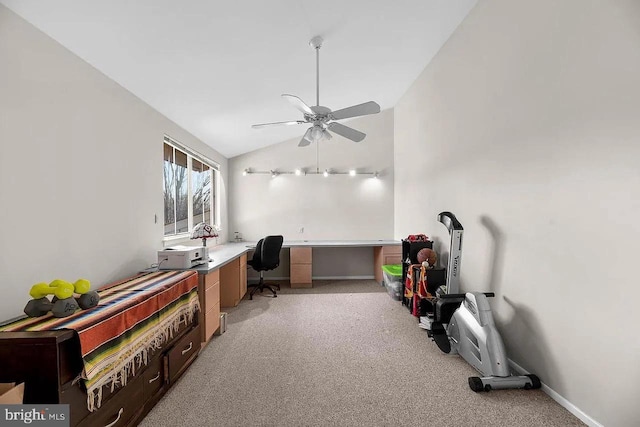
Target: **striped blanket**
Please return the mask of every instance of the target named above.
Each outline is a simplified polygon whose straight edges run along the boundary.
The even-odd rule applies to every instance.
[[[125,386],[128,377],[135,374],[135,370],[148,362],[149,352],[157,349],[172,338],[182,325],[193,322],[194,316],[199,309],[197,288],[198,282],[197,271],[160,271],[140,275],[99,289],[100,301],[96,307],[86,310],[80,310],[68,317],[56,318],[50,314],[36,318],[25,318],[1,327],[0,331],[37,331],[61,329],[72,329],[78,333],[84,366],[82,377],[86,385],[88,410],[92,411],[101,406],[103,386],[110,385],[112,390],[117,386]]]

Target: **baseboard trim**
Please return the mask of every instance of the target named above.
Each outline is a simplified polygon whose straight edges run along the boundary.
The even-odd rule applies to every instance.
[[[374,280],[376,276],[372,275],[365,275],[361,276],[313,276],[311,280]],[[265,277],[265,281],[269,282],[270,281],[289,281],[290,277]],[[248,283],[258,283],[259,279],[253,277],[248,279]]]
[[[591,417],[554,390],[544,383],[542,383],[541,389],[555,401],[587,425],[591,427],[604,427],[604,426]],[[508,359],[510,367],[520,375],[525,375],[531,373],[512,360]]]
[[[289,277],[288,276],[286,277],[265,277],[264,279],[267,283],[275,281],[289,281]],[[250,277],[249,279],[248,277],[248,283],[252,284],[256,284],[259,283],[259,278]]]

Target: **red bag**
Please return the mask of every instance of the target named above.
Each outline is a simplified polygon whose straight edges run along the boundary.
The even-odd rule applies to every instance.
[[[409,268],[405,284],[404,294],[405,298],[410,300],[410,307],[412,315],[417,317],[421,315],[420,310],[420,303],[422,299],[433,300],[434,296],[427,291],[427,275],[426,273],[427,269],[422,264],[414,264],[409,266]],[[414,282],[414,268],[420,268],[420,273],[415,284]]]
[[[410,235],[409,235],[406,240],[410,241],[408,242],[424,241],[428,241],[428,237],[424,234],[418,234],[412,235],[414,234]]]

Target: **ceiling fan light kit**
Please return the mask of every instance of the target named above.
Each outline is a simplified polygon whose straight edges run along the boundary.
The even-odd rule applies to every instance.
[[[286,99],[303,114],[304,120],[289,121],[266,123],[251,125],[256,129],[273,126],[304,124],[311,124],[297,146],[304,147],[324,139],[329,140],[332,136],[330,131],[355,142],[360,142],[365,138],[366,134],[335,121],[344,119],[380,113],[380,106],[375,102],[371,101],[334,111],[325,106],[321,106],[319,100],[319,52],[323,42],[322,36],[315,36],[309,42],[310,46],[316,50],[316,106],[309,106],[301,99],[295,95],[283,94],[282,97]]]

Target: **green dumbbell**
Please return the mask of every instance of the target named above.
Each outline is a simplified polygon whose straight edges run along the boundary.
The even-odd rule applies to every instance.
[[[73,283],[73,285],[75,293],[82,294],[86,294],[90,289],[90,283],[88,280],[84,279],[78,279],[77,281]]]
[[[27,303],[24,309],[25,314],[31,317],[39,317],[44,315],[50,311],[57,317],[63,317],[72,314],[77,308],[77,303],[73,298],[73,285],[60,279],[56,279],[49,284],[45,283],[40,283],[33,285],[29,293],[34,298]],[[46,296],[51,294],[55,295],[53,303]],[[72,308],[75,304],[75,309]]]
[[[36,285],[37,287],[32,296],[37,295],[41,292],[53,293],[55,295],[51,312],[56,317],[67,317],[74,313],[79,307],[77,302],[73,297],[74,289],[74,285],[66,281],[60,279],[56,279],[50,283],[48,287],[40,286],[43,284]]]
[[[75,299],[79,306],[83,309],[88,309],[96,306],[100,299],[99,294],[95,291],[90,291],[90,282],[85,279],[78,279],[73,285],[76,293],[81,295]]]
[[[51,294],[55,295],[57,298],[61,300],[69,298],[73,296],[74,290],[73,285],[68,282],[58,279],[56,279],[48,285],[45,283],[40,283],[33,285],[30,291],[30,295],[35,299],[41,299],[41,298]]]

